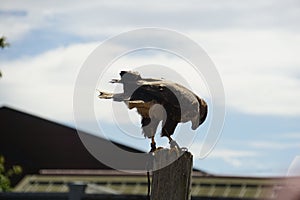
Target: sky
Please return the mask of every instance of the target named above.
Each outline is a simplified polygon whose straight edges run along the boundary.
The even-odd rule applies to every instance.
[[[0,105],[6,105],[68,126],[75,127],[73,111],[73,96],[76,79],[84,62],[93,51],[106,40],[121,33],[145,27],[155,27],[177,31],[198,43],[212,60],[222,80],[226,99],[226,113],[223,130],[217,144],[207,157],[203,158],[198,156],[204,136],[202,132],[206,129],[208,123],[188,136],[192,141],[191,151],[194,155],[194,167],[211,173],[229,175],[258,176],[284,176],[289,173],[289,169],[298,169],[291,163],[298,163],[300,151],[300,72],[300,3],[296,0],[267,0],[263,1],[255,0],[225,0],[157,1],[124,1],[120,0],[110,1],[31,1],[2,0],[0,6],[0,35],[6,36],[11,47],[0,50],[0,69],[3,75],[0,81]],[[147,65],[162,66],[156,73],[174,81],[175,74],[164,73],[163,66],[171,66],[189,82],[189,87],[198,94],[203,96],[207,101],[211,101],[208,89],[204,87],[204,82],[182,68],[187,64],[177,57],[161,52],[145,51],[124,57],[114,63],[107,77],[118,78],[118,70],[129,69],[133,66],[138,67],[147,74]],[[138,134],[126,134],[115,127],[110,106],[113,103],[94,101],[98,119],[111,139],[145,151],[149,150],[149,141]],[[191,126],[185,124],[176,129],[177,143],[185,145],[184,138],[180,133],[181,128],[185,130]],[[139,131],[139,119],[136,113],[130,111],[130,123]],[[102,89],[114,89],[107,83],[109,79],[105,77],[97,87]],[[97,130],[89,130],[89,123],[95,122],[88,122],[81,128],[97,135]],[[167,145],[167,140],[157,138],[159,145]],[[125,130],[129,121],[120,122]],[[122,46],[113,46],[109,51],[113,51]],[[125,105],[117,104],[120,106],[126,109]]]

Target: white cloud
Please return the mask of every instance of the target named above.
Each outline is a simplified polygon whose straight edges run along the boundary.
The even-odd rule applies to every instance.
[[[204,32],[196,32],[189,35],[205,48],[220,72],[224,84],[226,97],[226,104],[246,113],[264,114],[297,115],[300,113],[300,107],[297,99],[300,99],[300,93],[298,89],[300,85],[299,72],[300,58],[296,54],[300,49],[300,34],[277,31],[256,31],[226,30],[228,31]]]
[[[248,150],[241,150],[223,149],[214,149],[208,157],[208,159],[220,159],[234,167],[236,167],[238,168],[243,166],[247,164],[247,162],[244,162],[244,159],[247,159],[253,157],[261,156],[261,153],[259,156],[256,152]]]
[[[92,43],[87,44],[79,44],[68,47],[55,49],[32,58],[25,58],[14,61],[2,63],[0,67],[4,74],[1,80],[0,89],[1,87],[1,103],[9,105],[39,114],[48,118],[54,119],[57,121],[72,121],[73,117],[72,108],[72,102],[75,79],[82,64],[90,52],[94,49],[96,44]]]
[[[281,135],[283,137],[281,138],[288,139],[299,140],[300,138],[300,132],[291,132],[289,133],[285,133]]]
[[[266,114],[293,115],[300,115],[300,107],[297,100],[300,96],[300,92],[297,92],[300,85],[299,73],[300,58],[297,54],[300,50],[300,37],[297,30],[285,27],[280,21],[286,21],[291,26],[296,25],[294,19],[299,19],[299,4],[294,1],[283,2],[271,0],[267,1],[252,1],[250,5],[237,1],[215,1],[197,3],[191,7],[188,3],[168,1],[160,4],[152,3],[147,3],[147,11],[143,10],[145,2],[127,1],[116,1],[112,2],[100,1],[92,1],[87,4],[78,1],[68,2],[44,1],[40,2],[4,1],[0,8],[4,10],[24,10],[27,14],[23,16],[10,16],[0,19],[0,24],[3,29],[12,40],[21,38],[33,29],[49,29],[72,34],[97,38],[101,35],[111,36],[119,32],[142,26],[153,26],[150,22],[157,18],[159,22],[158,26],[174,28],[187,34],[205,48],[220,72],[224,84],[227,101],[227,105],[245,113]],[[177,71],[186,77],[190,75],[191,86],[197,85],[198,77],[193,73],[187,74],[188,70],[183,70],[179,59],[169,59],[162,56],[152,57],[152,63],[173,65]],[[142,64],[149,64],[149,59],[141,57],[137,59],[122,59],[122,66],[138,66]],[[215,28],[208,27],[202,22],[198,24],[192,24],[196,21],[201,21],[204,15]],[[221,16],[226,15],[226,19],[215,17],[215,11]],[[250,17],[244,13],[256,13],[256,17]],[[183,28],[172,23],[184,24],[188,27]],[[249,24],[264,24],[256,27],[249,26]],[[274,20],[278,14],[280,14],[280,20]],[[48,62],[52,65],[57,65],[61,68],[58,63]],[[137,11],[139,3],[144,5]],[[226,23],[231,20],[232,27]],[[282,8],[289,12],[281,12]],[[191,16],[199,20],[191,20]],[[179,11],[184,12],[179,15]],[[150,14],[145,16],[145,12]]]
[[[285,142],[265,141],[251,141],[253,142],[249,142],[248,145],[253,148],[259,149],[276,150],[281,150],[295,148],[300,148],[300,142],[296,143],[297,142]]]
[[[256,33],[254,39],[244,41],[242,46],[242,35],[250,37],[252,32],[231,31],[233,32],[223,32],[224,40],[216,39],[219,33],[212,32],[210,36],[205,33],[191,34],[199,43],[204,42],[205,47],[220,71],[224,83],[228,106],[247,113],[293,115],[300,115],[300,107],[298,101],[300,94],[297,89],[300,85],[299,79],[293,77],[300,62],[299,57],[287,56],[299,51],[300,41],[297,35],[288,35],[269,32],[265,33]],[[98,43],[86,43],[73,45],[52,50],[34,57],[29,57],[4,63],[0,66],[5,75],[1,81],[0,87],[5,88],[2,93],[2,102],[20,107],[29,107],[42,113],[47,113],[57,109],[61,112],[65,112],[64,116],[68,115],[70,121],[72,110],[72,99],[75,79],[83,62]],[[172,69],[147,71],[147,67],[140,67],[139,69],[144,77],[163,77],[170,80],[174,80],[192,88],[198,94],[205,97],[209,101],[209,91],[199,76],[195,72],[191,73],[192,68],[186,62],[175,56],[164,52],[147,53],[143,52],[125,56],[114,62],[111,67],[106,73],[98,89],[113,91],[116,86],[106,83],[112,78],[118,78],[118,72],[124,68],[130,69],[134,66],[157,65],[172,67]],[[274,55],[269,53],[271,44],[277,36],[281,39],[289,38],[295,42],[286,42],[277,49],[273,45]],[[110,122],[112,114],[108,106],[102,119]],[[46,116],[55,118],[57,113],[51,112]],[[260,54],[255,50],[267,53],[259,58]],[[115,48],[123,48],[115,46],[108,50],[113,52]],[[264,45],[256,48],[264,40]],[[251,52],[256,54],[249,58]],[[48,109],[52,105],[56,109]],[[48,98],[52,95],[58,98]],[[268,50],[263,51],[264,47]]]
[[[151,1],[153,2],[131,0],[127,1],[117,0],[112,2],[91,0],[87,3],[80,1],[40,1],[38,2],[30,0],[25,2],[13,0],[4,0],[1,4],[1,10],[19,10],[26,11],[27,15],[22,17],[7,16],[0,18],[0,23],[3,33],[14,39],[21,38],[32,30],[37,29],[46,28],[58,31],[67,32],[74,35],[97,38],[102,35],[111,35],[134,28],[147,26],[166,27],[182,31],[195,30],[220,30],[228,28],[261,29],[282,29],[290,31],[299,31],[297,24],[299,20],[299,2],[291,0],[287,1],[269,0],[263,2],[258,0],[249,2],[236,0],[226,1],[215,0],[211,1],[195,1],[185,2],[166,0],[168,1]]]
[[[227,105],[243,112],[257,114],[296,115],[300,115],[300,108],[298,100],[300,96],[298,89],[300,86],[300,80],[297,76],[300,72],[297,66],[300,66],[300,58],[296,54],[300,49],[300,36],[296,34],[292,34],[283,32],[261,31],[244,31],[232,30],[230,31],[206,32],[202,33],[196,32],[190,34],[192,39],[194,39],[207,50],[209,56],[213,59],[224,83]],[[125,66],[137,66],[152,63],[170,66],[188,80],[193,90],[205,96],[208,94],[203,87],[199,90],[198,85],[203,86],[203,83],[199,84],[200,79],[196,73],[190,73],[185,64],[178,59],[166,57],[161,52],[161,56],[154,56],[150,58],[144,57],[122,59],[118,64]]]
[[[75,80],[83,63],[90,53],[98,45],[95,43],[88,43],[86,44],[79,44],[58,48],[33,57],[22,58],[15,61],[8,61],[0,65],[0,69],[4,71],[4,76],[1,80],[0,89],[0,98],[3,103],[46,118],[54,121],[65,122],[73,124],[73,93]],[[158,78],[162,77],[194,87],[198,94],[209,96],[205,90],[204,84],[199,84],[200,79],[196,80],[197,76],[191,76],[187,72],[187,68],[192,68],[186,62],[181,60],[175,56],[160,53],[156,54],[147,52],[150,54],[140,54],[122,58],[114,63],[104,75],[97,88],[102,90],[111,91],[115,91],[115,85],[109,84],[108,81],[113,78],[119,78],[118,72],[124,68],[131,69],[127,66],[141,66],[137,69],[142,72],[142,76],[147,77],[154,77]],[[96,96],[96,90],[94,100],[95,113],[99,122],[105,125],[109,123],[113,124],[110,128],[114,125],[117,131],[121,130],[129,135],[135,133],[134,137],[143,138],[140,128],[140,119],[135,110],[129,111],[123,103],[115,103],[114,109],[112,109],[112,100],[99,100]],[[106,51],[113,53],[115,48],[122,48],[113,46]],[[161,68],[161,66],[171,66],[176,69]],[[186,138],[192,139],[193,134],[189,134]],[[128,111],[128,117],[123,117]],[[163,144],[165,140],[157,141]],[[98,130],[90,130],[95,133]],[[97,66],[102,67],[100,62]],[[116,118],[118,125],[114,122]],[[89,121],[87,124],[93,123]],[[156,63],[160,64],[157,67]],[[190,129],[190,124],[187,128]],[[89,127],[82,127],[86,129]]]

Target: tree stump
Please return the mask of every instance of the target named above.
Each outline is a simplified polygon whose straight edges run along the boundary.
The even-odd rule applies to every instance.
[[[151,200],[190,200],[191,198],[191,175],[193,163],[193,157],[191,153],[187,151],[182,151],[174,148],[172,149],[162,149],[155,151],[153,161],[152,187],[151,190]]]

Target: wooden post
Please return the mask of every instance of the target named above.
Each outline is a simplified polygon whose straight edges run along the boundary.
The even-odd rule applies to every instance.
[[[80,182],[74,182],[69,184],[69,193],[68,198],[69,196],[68,200],[81,200],[81,199],[85,192],[85,188],[88,186],[84,183]]]
[[[193,161],[193,157],[191,153],[186,151],[179,151],[176,149],[161,149],[154,152],[153,169],[156,171],[153,171],[152,178],[151,196],[151,200],[191,200],[191,176]]]

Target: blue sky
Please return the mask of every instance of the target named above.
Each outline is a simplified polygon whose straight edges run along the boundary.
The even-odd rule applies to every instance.
[[[1,1],[0,10],[0,35],[5,35],[11,44],[9,48],[0,51],[0,68],[3,75],[0,81],[0,104],[9,106],[74,127],[73,110],[73,93],[75,81],[81,66],[91,52],[103,41],[122,32],[145,27],[156,27],[172,29],[181,32],[199,44],[207,53],[216,65],[223,82],[226,98],[226,116],[221,138],[209,156],[204,159],[195,158],[195,167],[212,173],[240,175],[285,175],[294,158],[300,154],[300,90],[300,25],[300,6],[299,1],[260,0],[248,1],[231,0],[227,1],[214,0],[208,1],[150,1],[91,1],[87,3],[80,1]],[[114,140],[145,150],[149,148],[148,140],[125,136],[111,125],[110,111],[103,107],[103,112],[99,113],[99,120],[103,120],[106,131],[115,133],[110,136]],[[149,64],[155,60],[155,64],[173,65],[180,73],[180,60],[162,55],[150,55],[128,57],[118,62],[120,69],[124,66],[138,66]],[[199,146],[203,137],[200,130],[195,136],[194,144],[191,150],[197,156]],[[190,78],[191,85],[197,85],[197,80]],[[204,89],[198,89],[210,100]],[[165,145],[166,141],[162,139],[160,144]],[[118,78],[112,72],[111,78]],[[89,129],[88,124],[83,129]]]

